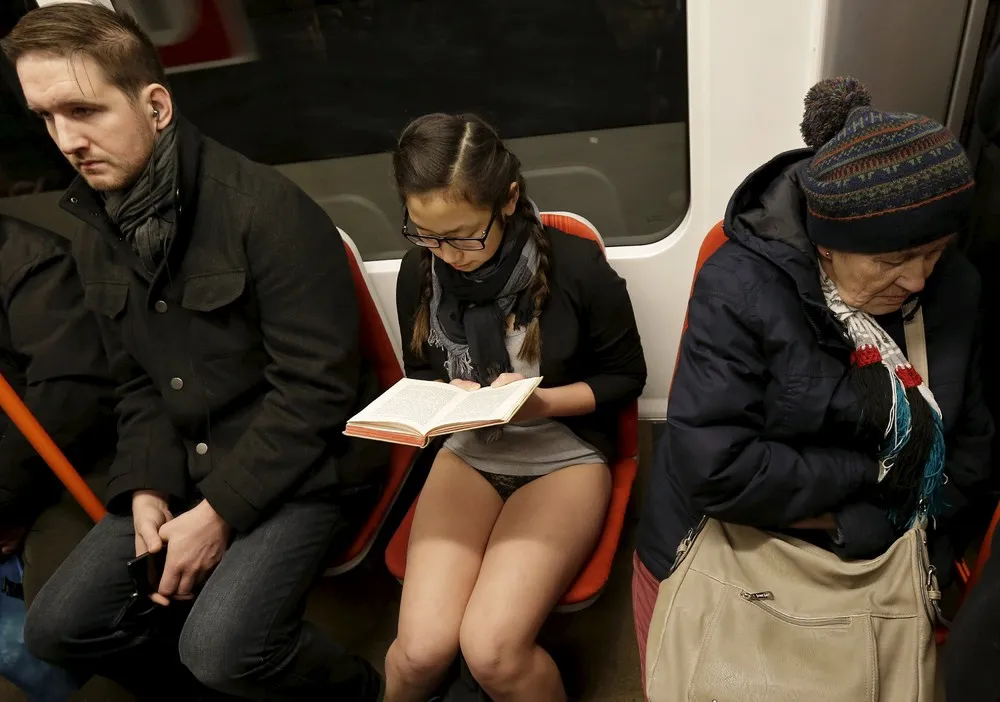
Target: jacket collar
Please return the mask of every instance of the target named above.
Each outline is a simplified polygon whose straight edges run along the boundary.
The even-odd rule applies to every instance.
[[[178,205],[178,232],[187,235],[194,220],[200,189],[202,160],[201,155],[205,138],[195,126],[178,114],[178,135],[179,183],[178,190],[175,194]]]
[[[185,210],[192,210],[196,204],[200,169],[200,155],[203,143],[203,136],[192,124],[179,114],[175,113],[178,132],[179,185],[175,193],[175,202],[179,206],[182,217]],[[78,175],[67,188],[60,202],[60,206],[69,213],[98,229],[113,228],[104,213],[103,203],[100,195],[90,188],[83,177]]]
[[[174,194],[177,211],[177,226],[168,248],[167,255],[153,278],[153,284],[159,278],[168,262],[182,255],[189,238],[197,206],[201,174],[201,153],[205,139],[198,130],[180,114],[175,112],[177,123],[178,173],[178,187]],[[83,177],[78,175],[68,187],[59,203],[61,208],[102,233],[114,245],[123,246],[117,229],[106,214],[101,196],[88,185]],[[148,277],[136,260],[135,264],[141,274]]]

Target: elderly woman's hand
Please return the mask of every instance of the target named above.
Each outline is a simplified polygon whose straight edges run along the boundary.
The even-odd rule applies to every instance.
[[[897,538],[897,533],[884,508],[870,502],[860,501],[847,504],[837,510],[834,516],[836,527],[832,534],[835,552],[843,558],[854,559],[877,557],[886,551]]]

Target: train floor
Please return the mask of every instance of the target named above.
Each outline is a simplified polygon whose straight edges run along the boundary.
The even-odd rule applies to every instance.
[[[643,702],[636,646],[631,615],[630,587],[631,569],[630,550],[622,549],[617,558],[607,590],[593,606],[581,612],[553,616],[544,633],[545,643],[553,649],[561,661],[571,658],[576,661],[567,672],[569,686],[579,691],[579,702]],[[398,607],[399,586],[375,558],[371,560],[373,565],[334,579],[324,581],[316,589],[310,603],[309,616],[313,621],[322,622],[339,632],[345,643],[381,666],[381,659],[393,635]],[[75,696],[73,702],[129,702],[131,697],[105,680],[94,679]],[[27,702],[26,698],[0,679],[0,702]],[[944,702],[944,695],[939,693],[938,700]],[[634,528],[634,518],[630,523],[630,530]]]
[[[543,634],[545,644],[560,661],[573,660],[567,683],[581,691],[577,699],[589,702],[641,702],[642,696],[636,644],[632,622],[630,593],[631,571],[631,548],[623,548],[619,552],[608,587],[594,605],[581,612],[553,615]],[[395,633],[400,587],[373,553],[358,569],[342,576],[323,580],[315,589],[310,600],[308,618],[336,632],[348,649],[356,651],[381,667],[384,654]],[[128,702],[132,697],[105,680],[93,679],[74,698],[74,702]],[[0,679],[0,702],[23,702],[26,698]],[[629,520],[629,543],[635,518]]]

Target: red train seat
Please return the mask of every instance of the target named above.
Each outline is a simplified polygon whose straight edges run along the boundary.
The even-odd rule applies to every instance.
[[[387,389],[403,377],[402,366],[388,334],[389,322],[377,303],[360,255],[354,243],[346,233],[339,230],[344,243],[354,283],[361,321],[360,338],[363,353],[372,364],[382,389]],[[366,557],[389,513],[418,453],[415,448],[392,444],[386,483],[378,502],[348,548],[336,557],[327,570],[326,575],[337,575],[351,570]]]

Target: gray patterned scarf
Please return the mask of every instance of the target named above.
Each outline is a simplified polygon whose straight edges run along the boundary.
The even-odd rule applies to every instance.
[[[508,317],[514,313],[516,326],[523,326],[530,322],[533,311],[532,302],[526,292],[539,266],[539,249],[530,229],[538,224],[536,220],[526,221],[520,218],[511,218],[499,250],[492,260],[475,271],[464,273],[452,269],[438,259],[434,259],[431,269],[432,287],[428,344],[446,352],[446,369],[449,379],[472,380],[486,387],[501,374],[513,370],[505,343]],[[477,437],[486,444],[495,441],[502,433],[502,427],[492,427],[477,431]]]
[[[104,194],[105,209],[109,217],[119,230],[123,239],[129,243],[145,268],[150,274],[154,273],[163,259],[176,225],[174,194],[177,185],[178,165],[176,138],[176,121],[159,133],[151,158],[137,180],[129,188]]]
[[[459,379],[481,382],[473,364],[468,341],[453,340],[445,333],[438,315],[441,303],[442,288],[440,279],[432,265],[432,295],[430,303],[430,329],[428,341],[432,345],[445,351],[447,355],[446,368],[450,380]],[[521,251],[518,263],[496,299],[496,305],[499,318],[505,322],[522,292],[527,288],[533,278],[538,265],[538,248],[534,240],[529,238]],[[491,373],[494,377],[509,370],[509,366],[498,373]]]

